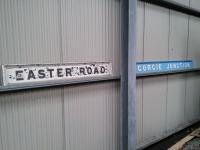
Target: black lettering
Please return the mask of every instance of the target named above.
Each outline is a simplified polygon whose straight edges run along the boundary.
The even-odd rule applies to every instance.
[[[47,69],[48,73],[49,71],[50,77],[51,79],[53,75],[52,76],[52,72],[55,70],[53,69]]]
[[[35,79],[35,76],[32,70],[29,70],[28,76],[28,80],[32,79],[30,78]]]
[[[59,77],[63,77],[62,71],[63,69],[62,68],[58,68],[57,71],[57,76]]]
[[[88,74],[92,74],[92,68],[91,67],[87,67],[87,72]]]
[[[23,71],[22,70],[18,70],[15,72],[16,76],[16,80],[19,81],[24,80],[23,76],[22,75]]]
[[[64,69],[66,70],[66,74],[67,78],[68,76],[72,76],[71,71],[73,71],[69,68]]]
[[[43,71],[42,69],[38,71],[38,77],[41,79],[45,78],[45,76],[44,69]]]
[[[101,67],[101,72],[102,74],[105,73],[105,69],[106,70],[104,66]]]
[[[80,74],[86,75],[85,72],[85,68],[81,67],[80,68]]]
[[[95,74],[99,74],[98,68],[96,67],[95,66],[94,73]]]

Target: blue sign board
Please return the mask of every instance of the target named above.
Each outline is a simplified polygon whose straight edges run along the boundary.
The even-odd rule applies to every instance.
[[[136,70],[137,75],[144,74],[161,73],[179,71],[188,70],[193,68],[193,62],[190,60],[186,60],[184,61],[162,61],[146,62],[138,62],[136,65],[137,69]]]

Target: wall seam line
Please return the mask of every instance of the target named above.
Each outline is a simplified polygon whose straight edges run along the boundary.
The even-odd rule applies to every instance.
[[[184,109],[185,107],[184,115],[184,119],[187,124],[187,106],[186,108],[187,104],[187,85],[188,87],[187,82],[188,76],[186,73],[185,78],[186,76],[185,81],[185,104]],[[190,34],[189,30],[190,26],[190,16],[189,14],[187,20],[188,18],[188,29],[187,44],[187,54],[186,58],[188,61],[189,49],[189,38]],[[189,7],[191,5],[191,1],[189,0]]]
[[[165,130],[166,134],[168,129],[167,128],[168,118],[167,111],[168,105],[167,107],[168,101],[168,96],[169,88],[168,90],[169,86],[169,77],[167,74],[167,78],[166,93],[166,106],[165,110],[166,108],[165,113],[166,113],[165,116]],[[170,8],[168,13],[169,15],[169,19],[168,17],[169,21],[168,36],[168,60],[170,60],[170,53],[169,55],[170,51],[170,37],[171,33],[170,35],[171,31],[171,11]]]
[[[58,19],[59,23],[58,21],[59,25],[59,39],[60,47],[59,45],[60,49],[60,62],[64,63],[62,62],[64,61],[63,58],[64,60],[63,55],[63,44],[62,39],[63,41],[62,34],[62,11],[61,0],[58,0],[58,7],[59,13],[58,11],[59,16]],[[61,87],[61,96],[62,112],[62,128],[63,144],[63,150],[66,150],[66,136],[65,121],[65,113],[64,98],[64,87],[65,86]]]
[[[58,19],[59,21],[59,34],[60,48],[60,60],[63,64],[64,59],[63,61],[64,58],[63,57],[63,43],[62,39],[63,41],[62,34],[62,16],[61,18],[62,14],[62,10],[60,9],[62,9],[61,4],[61,0],[58,0],[59,13],[58,11],[59,15]]]
[[[144,137],[144,130],[143,132],[144,128],[143,122],[144,114],[144,110],[143,112],[144,108],[143,109],[144,105],[144,79],[142,79],[142,141]],[[142,46],[143,50],[143,58],[142,58],[144,62],[144,51],[145,37],[145,25],[146,27],[145,22],[145,17],[146,19],[145,15],[146,11],[145,10],[145,1],[143,4],[144,9],[143,12],[144,13],[143,16],[143,23],[144,21],[143,28],[143,48]]]

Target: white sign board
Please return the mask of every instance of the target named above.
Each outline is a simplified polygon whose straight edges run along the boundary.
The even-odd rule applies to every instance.
[[[21,84],[35,82],[33,83],[38,82],[40,83],[45,81],[66,80],[76,80],[83,79],[87,78],[87,79],[100,77],[111,76],[112,74],[112,67],[111,63],[86,63],[84,64],[52,64],[24,65],[4,65],[2,66],[3,80],[3,85],[6,86],[6,85]]]

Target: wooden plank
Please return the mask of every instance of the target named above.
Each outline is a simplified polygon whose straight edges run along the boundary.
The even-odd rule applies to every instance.
[[[177,143],[167,150],[180,150],[183,146],[184,144],[185,146],[185,142],[186,143],[195,137],[191,135],[189,135],[187,136]]]
[[[187,136],[174,145],[170,148],[167,150],[180,150],[187,142],[191,140],[195,137],[199,137],[200,133],[200,128],[199,128],[195,130]]]

